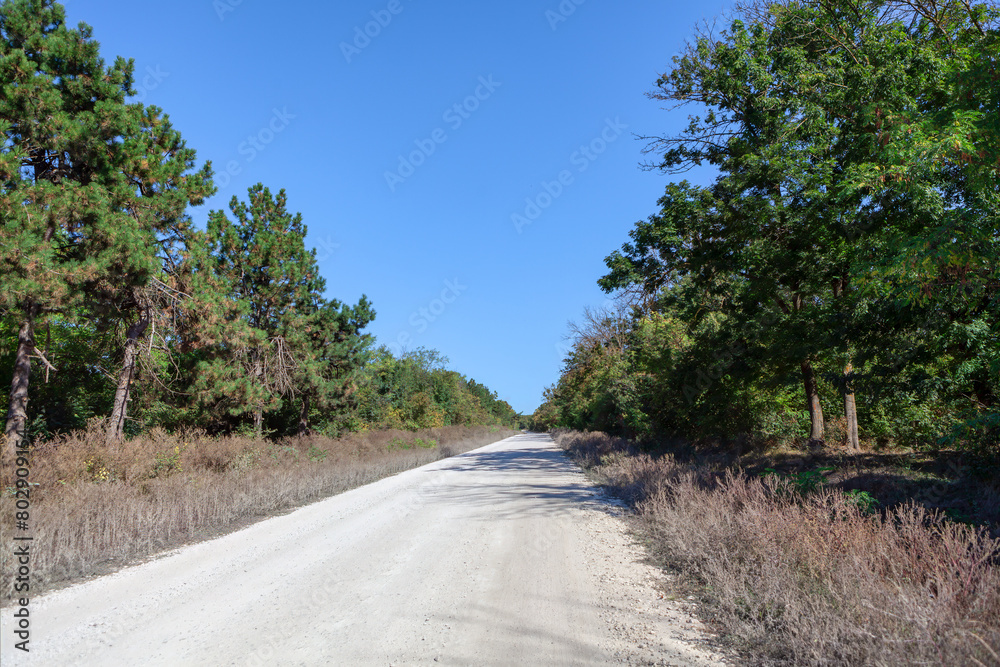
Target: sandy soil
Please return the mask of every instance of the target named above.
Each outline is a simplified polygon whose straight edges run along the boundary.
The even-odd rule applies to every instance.
[[[641,562],[642,552],[627,536],[620,508],[605,499],[545,435],[521,435],[376,482],[210,541],[185,547],[155,560],[31,600],[31,653],[14,650],[11,607],[0,613],[0,662],[6,667],[22,665],[578,665],[607,664],[715,665],[722,659],[709,648],[699,623],[678,602],[662,599],[660,572]]]

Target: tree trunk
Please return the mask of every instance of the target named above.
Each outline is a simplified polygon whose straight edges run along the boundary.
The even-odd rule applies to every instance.
[[[259,439],[262,438],[263,426],[263,414],[261,409],[256,409],[253,411],[253,415],[254,431],[255,437]]]
[[[37,311],[37,306],[33,304],[28,307],[18,333],[18,342],[15,358],[7,418],[5,428],[5,439],[3,459],[13,465],[16,449],[21,446],[26,436],[27,414],[31,365],[30,356],[34,348],[34,317]]]
[[[310,403],[308,395],[304,395],[302,401],[298,426],[298,435],[304,435],[308,434],[310,430],[309,425],[309,415]]]
[[[815,374],[811,364],[807,359],[800,363],[803,376],[803,385],[811,422],[810,445],[823,444],[825,425]]]
[[[848,363],[844,371],[844,400],[847,434],[847,446],[852,451],[859,451],[860,447],[858,433],[858,422],[855,395],[851,375],[853,369],[852,364]]]
[[[254,353],[254,377],[260,387],[263,383],[263,365],[259,346]],[[259,439],[262,438],[263,426],[263,412],[261,407],[258,407],[253,410],[253,420],[255,437]]]
[[[127,331],[122,368],[115,394],[113,408],[107,433],[106,440],[108,444],[120,444],[124,438],[124,428],[131,388],[135,375],[138,352],[138,341],[145,332],[150,322],[148,311],[144,310],[140,316],[139,320],[132,324]]]

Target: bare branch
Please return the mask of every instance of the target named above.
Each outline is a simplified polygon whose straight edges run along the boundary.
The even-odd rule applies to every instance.
[[[41,360],[44,366],[46,371],[45,378],[46,384],[49,379],[49,371],[57,372],[57,370],[49,361],[42,352],[36,347],[34,347],[35,357]]]

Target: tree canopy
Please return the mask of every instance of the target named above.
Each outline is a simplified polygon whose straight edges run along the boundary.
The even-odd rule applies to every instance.
[[[652,98],[692,110],[688,126],[678,134],[650,138],[651,167],[675,175],[697,165],[711,165],[718,173],[709,185],[669,182],[657,214],[636,224],[629,243],[607,257],[608,272],[598,285],[639,305],[630,317],[618,317],[631,332],[620,377],[653,378],[639,393],[635,431],[656,427],[692,435],[830,438],[826,415],[836,414],[836,436],[857,447],[859,418],[862,436],[881,438],[917,437],[936,441],[961,432],[965,441],[995,442],[1000,342],[997,157],[997,6],[988,3],[808,1],[746,4],[724,30],[701,32],[658,80]],[[590,344],[579,339],[550,398],[568,423],[583,390],[576,388]],[[586,391],[606,396],[619,414],[629,414],[629,401],[616,399],[615,381],[591,379]],[[664,352],[649,355],[650,333],[669,323],[652,346]],[[791,397],[794,384],[800,383],[800,400]]]
[[[215,192],[210,163],[200,166],[164,110],[135,101],[134,62],[121,57],[106,65],[90,26],[67,27],[63,6],[50,0],[4,0],[0,6],[0,131],[4,137],[0,161],[0,342],[0,359],[11,386],[5,430],[5,461],[26,438],[84,426],[88,420],[102,420],[112,446],[141,430],[156,427],[198,426],[217,433],[250,428],[258,435],[455,423],[512,423],[517,415],[488,389],[453,372],[429,367],[406,355],[398,359],[373,348],[372,336],[364,332],[376,313],[365,295],[352,305],[328,296],[302,217],[287,210],[287,195],[259,184],[250,188],[245,201],[233,196],[228,211],[210,211],[206,230],[196,229],[188,212]],[[380,386],[380,372],[392,368],[397,384]]]

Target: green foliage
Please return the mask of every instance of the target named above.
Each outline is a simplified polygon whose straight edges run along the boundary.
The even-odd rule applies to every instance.
[[[307,458],[314,463],[319,463],[325,461],[328,455],[328,450],[319,448],[315,445],[311,445],[307,453]]]
[[[767,468],[761,475],[765,477],[771,476],[788,481],[794,491],[801,495],[805,495],[814,492],[825,483],[825,478],[824,473],[830,472],[836,469],[830,467],[821,467],[814,470],[802,471],[790,473],[781,473],[772,468]]]
[[[151,478],[165,477],[176,472],[181,472],[182,468],[180,462],[181,450],[180,446],[175,446],[173,450],[169,452],[161,452],[156,454],[155,460],[153,466],[148,475]]]
[[[453,371],[445,369],[448,360],[435,351],[422,348],[396,357],[384,346],[375,350],[371,362],[358,377],[358,391],[354,396],[361,429],[391,429],[413,430],[451,425],[481,425],[494,424],[513,427],[518,417],[515,411],[486,387]]]
[[[113,361],[110,341],[95,337],[87,327],[72,324],[61,317],[51,317],[36,333],[36,343],[46,357],[58,363],[57,370],[47,372],[43,369],[34,377],[31,400],[28,404],[29,435],[34,439],[44,440],[56,434],[85,427],[90,420],[110,413],[113,396],[113,389],[103,372]],[[9,387],[11,382],[10,372],[13,367],[17,328],[9,320],[0,327],[0,386]]]
[[[407,450],[417,448],[431,449],[438,446],[437,440],[429,438],[425,439],[418,437],[408,441],[400,437],[395,437],[390,440],[387,446],[388,451],[399,450]]]
[[[0,6],[0,126],[4,147],[0,155],[0,382],[13,387],[7,431],[41,438],[84,426],[91,420],[108,419],[111,441],[159,426],[171,429],[196,426],[214,433],[247,433],[257,438],[318,431],[332,436],[364,429],[437,427],[452,424],[513,425],[519,416],[485,386],[445,368],[446,359],[426,349],[396,359],[363,332],[376,315],[366,296],[353,305],[329,297],[313,251],[305,246],[306,227],[300,215],[289,212],[284,189],[274,194],[261,183],[249,188],[245,201],[233,196],[227,211],[211,211],[206,230],[193,229],[186,211],[214,192],[209,164],[195,171],[195,156],[160,109],[126,101],[133,95],[133,62],[122,58],[106,66],[87,25],[67,29],[63,7],[49,0],[4,0]],[[177,469],[170,453],[158,457],[151,474],[160,477]],[[320,459],[327,453],[309,450],[309,458]]]
[[[856,507],[864,514],[874,514],[877,510],[878,505],[880,504],[878,500],[872,496],[869,492],[858,489],[848,491],[844,493],[848,502]]]
[[[608,272],[597,284],[637,305],[630,314],[617,313],[615,336],[577,336],[558,380],[534,415],[536,424],[648,436],[666,433],[706,442],[771,443],[845,436],[833,428],[848,396],[856,397],[860,437],[871,445],[957,446],[997,451],[997,416],[1000,412],[1000,197],[998,193],[1000,10],[993,4],[834,1],[755,4],[721,30],[695,39],[659,80],[652,98],[693,108],[689,125],[678,134],[657,138],[648,149],[660,158],[652,166],[673,174],[701,164],[715,167],[719,174],[710,185],[669,182],[656,214],[636,224],[623,247],[606,258]]]

